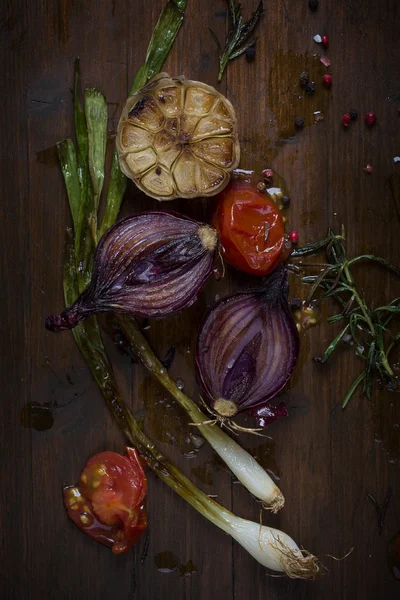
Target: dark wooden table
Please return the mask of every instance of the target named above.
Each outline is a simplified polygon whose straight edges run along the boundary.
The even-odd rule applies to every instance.
[[[268,429],[272,439],[261,440],[247,434],[240,439],[279,480],[288,502],[280,515],[263,519],[291,534],[303,546],[320,556],[329,570],[314,583],[271,577],[243,549],[205,520],[149,473],[149,538],[142,538],[133,552],[117,557],[79,532],[67,518],[62,504],[61,485],[75,482],[87,458],[104,449],[123,451],[124,439],[110,417],[101,396],[69,333],[55,335],[44,331],[44,316],[63,307],[62,274],[64,231],[70,217],[54,144],[73,133],[72,95],[74,57],[80,56],[83,81],[104,91],[109,105],[110,150],[120,111],[133,77],[144,59],[145,49],[163,2],[143,0],[29,2],[25,0],[4,1],[1,8],[1,275],[2,390],[0,451],[2,484],[1,558],[1,597],[9,599],[109,599],[174,600],[283,599],[394,599],[400,596],[400,584],[392,577],[386,563],[386,543],[399,530],[399,394],[376,391],[371,403],[357,394],[344,413],[340,407],[342,396],[359,371],[360,361],[344,349],[327,366],[315,365],[311,357],[320,354],[337,330],[324,322],[304,335],[301,366],[285,396],[291,413]],[[318,12],[310,13],[307,0],[265,0],[255,62],[249,64],[243,57],[230,64],[219,89],[229,97],[238,112],[243,168],[270,166],[280,175],[291,198],[290,227],[299,229],[301,242],[322,238],[328,227],[347,227],[349,254],[371,251],[399,263],[400,166],[392,161],[400,152],[400,88],[399,33],[400,5],[398,0],[321,0]],[[145,428],[162,450],[202,488],[241,516],[259,520],[259,506],[231,476],[205,444],[194,457],[188,437],[192,430],[185,415],[131,358],[120,354],[109,343],[122,393],[138,415],[145,415]],[[216,85],[217,56],[208,25],[223,39],[227,24],[224,0],[189,0],[185,24],[166,64],[167,71]],[[183,379],[186,393],[196,395],[193,373],[193,345],[197,321],[214,298],[240,286],[243,279],[229,269],[223,282],[210,282],[194,307],[173,318],[151,323],[146,333],[161,358],[172,344],[177,349],[170,373]],[[374,303],[400,296],[397,278],[381,270],[362,267],[357,270],[358,285]],[[322,87],[321,49],[312,39],[315,34],[329,33],[333,83],[331,92]],[[212,200],[173,202],[169,207],[202,219],[208,219],[216,202]],[[123,206],[124,215],[159,206],[156,202],[139,194],[131,184]],[[379,536],[373,504],[367,497],[368,491],[382,503],[390,483],[393,489],[384,529]],[[315,97],[302,97],[297,76],[307,69],[318,85]],[[182,575],[177,568],[168,571],[165,551],[173,554],[180,565],[194,564],[195,572]],[[346,132],[339,122],[342,114],[355,107],[361,116]],[[379,116],[376,126],[368,130],[362,116],[371,109]],[[295,134],[294,117],[305,116],[307,128]],[[344,556],[352,546],[355,551],[339,563],[323,555]],[[325,121],[313,124],[313,111],[322,110]],[[291,295],[305,294],[293,279]],[[372,175],[362,172],[368,162],[375,168]],[[243,2],[246,16],[255,2]],[[43,411],[38,422],[31,412]]]

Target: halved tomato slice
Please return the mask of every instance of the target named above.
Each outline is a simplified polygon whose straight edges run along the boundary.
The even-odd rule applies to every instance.
[[[147,489],[147,483],[143,468],[136,450],[127,447],[125,456],[112,452],[104,452],[96,455],[90,459],[85,466],[77,486],[68,486],[64,488],[64,502],[69,516],[78,527],[92,538],[112,548],[113,552],[118,554],[129,550],[147,527],[147,518],[143,502]]]

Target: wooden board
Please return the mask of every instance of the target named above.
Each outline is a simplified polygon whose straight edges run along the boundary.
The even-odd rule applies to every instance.
[[[344,413],[340,408],[341,398],[359,371],[360,361],[344,350],[325,367],[312,362],[337,332],[325,322],[304,335],[301,366],[286,397],[291,415],[270,427],[267,441],[248,435],[239,438],[278,478],[288,502],[280,515],[263,520],[286,531],[303,546],[320,556],[328,571],[314,583],[271,577],[243,549],[206,521],[150,474],[148,499],[149,531],[131,554],[117,557],[79,532],[67,518],[62,504],[61,485],[76,481],[87,458],[104,449],[122,451],[124,442],[69,333],[54,335],[44,330],[44,316],[63,308],[62,281],[64,230],[69,221],[68,205],[53,145],[73,133],[72,94],[74,57],[80,56],[83,82],[103,90],[109,105],[110,151],[120,111],[135,73],[143,61],[148,41],[163,4],[161,0],[27,2],[6,0],[1,7],[1,254],[2,395],[0,413],[1,501],[1,597],[9,599],[76,599],[204,600],[302,598],[309,600],[399,598],[400,587],[385,564],[387,543],[400,527],[398,451],[399,395],[388,392],[376,393],[372,404],[357,395]],[[220,88],[233,103],[238,114],[243,168],[272,167],[283,179],[291,198],[290,227],[299,230],[301,242],[322,238],[328,227],[347,227],[349,254],[371,251],[399,263],[400,166],[392,158],[400,153],[399,119],[400,93],[399,30],[400,6],[397,0],[321,0],[318,12],[310,13],[306,0],[265,0],[255,62],[250,64],[242,57],[229,65]],[[203,489],[238,514],[258,521],[260,507],[231,477],[206,445],[193,457],[187,439],[192,430],[184,414],[140,366],[111,348],[112,358],[123,393],[137,415],[145,415],[145,429],[167,455]],[[189,0],[186,20],[165,67],[168,71],[216,85],[217,53],[208,30],[209,25],[222,40],[228,26],[224,0]],[[170,374],[183,379],[186,393],[197,396],[193,373],[193,346],[197,321],[214,298],[243,285],[241,276],[230,270],[222,282],[209,282],[196,305],[180,315],[150,324],[146,334],[161,358],[172,344],[177,349]],[[384,271],[360,266],[356,273],[361,288],[374,304],[399,296],[399,281]],[[312,41],[315,34],[329,33],[333,90],[322,89],[321,78],[325,70],[318,58],[322,49]],[[203,220],[210,217],[216,200],[172,202],[169,207]],[[123,215],[159,206],[130,185],[123,207]],[[379,536],[373,505],[367,497],[368,491],[382,503],[390,483],[393,489],[383,533]],[[167,551],[174,554],[179,564],[194,563],[193,574],[159,571]],[[29,403],[42,405],[48,420],[42,432],[29,425]],[[308,70],[318,86],[315,97],[305,97],[297,82],[302,70]],[[356,107],[361,117],[345,132],[340,124],[341,114]],[[372,130],[364,126],[363,114],[375,110],[379,120]],[[307,128],[295,134],[294,117],[306,116]],[[352,546],[355,551],[345,560],[338,563],[325,555],[344,556]],[[304,296],[305,290],[293,279],[291,294]],[[322,110],[325,120],[313,125],[313,111]],[[256,4],[247,0],[243,9],[246,17]],[[373,175],[362,172],[367,163],[373,164]]]

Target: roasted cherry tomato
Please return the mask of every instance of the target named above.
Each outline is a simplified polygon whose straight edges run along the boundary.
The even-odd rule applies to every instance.
[[[64,488],[64,502],[69,516],[80,529],[94,539],[110,547],[114,553],[119,554],[127,551],[133,546],[147,526],[147,518],[143,503],[147,488],[147,481],[139,458],[135,450],[127,447],[125,456],[112,452],[104,452],[96,455],[90,459],[85,466],[77,486],[68,486]]]
[[[239,182],[231,182],[220,195],[220,202],[215,216],[214,223],[219,232],[221,243],[224,249],[224,259],[235,268],[248,273],[261,276],[266,275],[279,265],[284,245],[284,228],[283,219],[280,211],[274,202],[268,198],[268,194],[260,192],[249,183]]]

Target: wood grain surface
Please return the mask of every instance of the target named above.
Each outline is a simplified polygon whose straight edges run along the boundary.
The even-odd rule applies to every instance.
[[[76,481],[87,458],[104,449],[123,451],[124,439],[113,422],[70,333],[55,335],[44,330],[44,317],[63,308],[62,277],[64,230],[70,219],[62,178],[57,163],[55,143],[73,134],[72,94],[74,57],[80,56],[83,83],[103,90],[109,104],[110,151],[119,115],[136,71],[143,62],[148,41],[163,4],[162,0],[36,0],[3,0],[0,11],[1,50],[1,286],[2,390],[0,407],[1,519],[0,589],[2,599],[66,599],[211,600],[248,599],[367,600],[400,598],[400,583],[393,578],[386,563],[387,542],[400,529],[399,425],[399,394],[375,391],[372,403],[357,394],[344,413],[340,407],[344,393],[359,371],[360,363],[351,350],[339,352],[328,365],[316,365],[311,358],[321,353],[338,330],[325,322],[303,335],[301,366],[285,396],[291,416],[270,426],[266,440],[246,434],[239,439],[278,479],[288,502],[277,517],[264,513],[264,522],[282,529],[321,559],[328,569],[315,583],[272,577],[239,546],[199,515],[149,472],[148,533],[128,555],[115,557],[108,549],[84,536],[67,518],[62,502],[61,485]],[[396,0],[321,0],[318,12],[310,13],[307,0],[265,0],[255,61],[249,64],[244,57],[230,63],[219,89],[233,102],[238,116],[243,168],[272,167],[281,177],[292,201],[289,213],[290,228],[299,229],[301,242],[322,238],[328,227],[347,227],[349,255],[369,250],[399,264],[400,166],[392,161],[400,152],[400,50],[399,39],[400,3]],[[209,494],[241,516],[259,520],[261,506],[235,481],[206,444],[196,453],[189,435],[193,432],[184,413],[131,357],[122,354],[111,341],[111,319],[105,319],[105,336],[123,394],[163,452]],[[208,29],[209,25],[222,40],[228,27],[224,0],[188,0],[187,17],[165,67],[170,72],[217,85],[217,53]],[[151,323],[145,333],[161,359],[172,345],[177,349],[170,373],[183,379],[185,392],[196,397],[193,369],[193,348],[197,322],[216,297],[243,286],[245,279],[230,269],[222,282],[210,281],[194,306],[175,317]],[[380,269],[360,266],[355,273],[361,288],[373,304],[399,296],[399,280]],[[320,80],[325,70],[318,58],[323,49],[312,41],[315,34],[329,33],[333,88],[324,90]],[[201,219],[210,219],[216,200],[198,201],[174,201],[167,207]],[[123,206],[123,215],[159,206],[130,185]],[[367,496],[368,491],[382,503],[390,483],[393,491],[383,532],[379,535],[374,508]],[[302,70],[308,70],[318,86],[315,97],[303,97],[297,78]],[[340,124],[341,115],[354,107],[361,116],[346,132]],[[195,567],[163,572],[166,551],[172,553],[180,565]],[[378,114],[377,126],[367,129],[362,116],[371,109]],[[296,134],[293,123],[296,116],[305,116],[307,126]],[[291,296],[306,294],[294,277]],[[255,8],[255,1],[243,0],[245,17]],[[312,112],[322,110],[325,120],[314,125]],[[343,556],[354,546],[352,554],[340,563],[325,555]],[[42,411],[40,431],[31,411]],[[374,166],[373,175],[362,172],[367,162]]]

